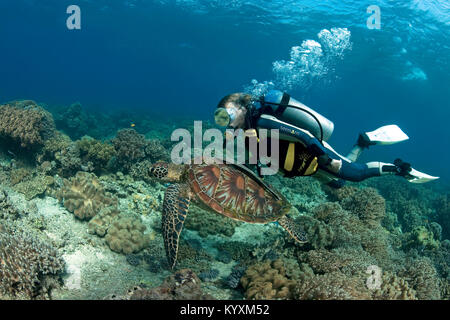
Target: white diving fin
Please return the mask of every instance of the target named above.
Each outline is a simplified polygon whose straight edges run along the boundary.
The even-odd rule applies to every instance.
[[[369,141],[371,145],[389,145],[401,142],[410,139],[397,125],[387,125],[370,132],[366,132],[365,134]]]
[[[409,182],[414,183],[424,183],[429,182],[434,180],[439,179],[439,177],[435,177],[418,171],[413,168],[410,169],[412,170],[408,172],[408,176],[406,177],[405,177]]]

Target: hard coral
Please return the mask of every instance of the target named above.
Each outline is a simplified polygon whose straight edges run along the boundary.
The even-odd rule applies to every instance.
[[[50,297],[51,290],[58,282],[60,275],[65,270],[64,262],[55,249],[50,245],[41,241],[27,233],[20,231],[14,226],[7,226],[0,229],[0,291],[15,297],[32,298],[41,298]]]
[[[295,281],[287,277],[286,273],[286,269],[282,260],[277,260],[275,261],[266,261],[263,263],[258,263],[251,266],[247,269],[245,274],[241,279],[241,283],[245,291],[245,297],[248,299],[293,299],[293,289],[295,286]]]
[[[145,152],[152,162],[162,161],[166,161],[170,159],[169,154],[167,150],[158,139],[152,139],[147,141],[145,149]]]
[[[30,200],[36,197],[44,194],[51,189],[51,187],[54,183],[54,177],[41,174],[37,174],[25,179],[14,186],[13,187],[14,190],[21,193],[25,195],[26,200]]]
[[[373,294],[373,299],[378,300],[416,300],[416,294],[415,290],[411,287],[405,279],[395,275],[389,272],[383,272],[381,280],[380,288],[376,290]]]
[[[109,144],[100,141],[92,138],[88,136],[84,136],[82,139],[77,141],[76,143],[80,151],[80,155],[84,162],[92,162],[95,171],[99,172],[106,169],[111,159],[115,156],[116,152],[113,146]]]
[[[416,292],[417,298],[423,300],[437,300],[441,298],[440,295],[439,279],[435,268],[431,260],[425,257],[421,257],[412,261],[412,262],[407,265],[407,269],[403,273],[403,275],[408,281]]]
[[[379,195],[376,189],[372,188],[366,188],[357,191],[348,197],[343,199],[341,202],[342,207],[347,210],[355,214],[363,221],[367,223],[370,227],[374,227],[378,226],[385,215],[386,207],[384,198]]]
[[[294,290],[294,295],[295,299],[304,300],[363,300],[370,299],[370,293],[362,279],[356,276],[350,277],[338,271],[333,272],[320,275],[312,275],[310,274],[302,280],[298,282]]]
[[[97,127],[97,120],[92,116],[87,114],[83,109],[80,103],[77,102],[55,113],[55,121],[58,128],[63,130],[74,139],[77,139],[86,134],[88,134],[89,129]]]
[[[148,246],[150,239],[149,235],[143,234],[146,229],[139,216],[133,215],[125,214],[121,213],[112,222],[107,232],[105,239],[111,249],[117,252],[127,254],[135,253]]]
[[[88,224],[88,233],[95,234],[101,237],[105,236],[113,221],[119,214],[119,211],[114,207],[109,207],[101,209],[99,213],[90,220]]]
[[[55,131],[55,126],[52,115],[32,101],[20,101],[0,106],[0,137],[4,138],[9,142],[14,143],[23,148],[32,149],[42,146],[45,140],[51,137]]]
[[[7,220],[14,220],[21,216],[22,215],[22,211],[17,208],[16,207],[11,200],[8,194],[5,190],[0,190],[0,219]]]
[[[334,232],[330,226],[325,223],[314,218],[309,216],[304,215],[296,219],[306,232],[308,238],[308,242],[314,249],[329,247],[333,242],[335,237]]]
[[[446,194],[439,197],[435,202],[435,204],[437,219],[439,223],[443,228],[443,232],[442,236],[446,239],[450,239],[450,194]]]
[[[165,280],[161,286],[152,289],[136,288],[132,293],[130,299],[133,300],[211,300],[215,298],[203,292],[201,286],[201,281],[193,271],[189,269],[181,269],[167,278]]]
[[[113,206],[117,204],[117,199],[105,191],[100,182],[94,174],[83,172],[78,172],[77,175],[69,180],[67,179],[64,180],[64,185],[61,189],[58,194],[59,201],[62,201],[67,210],[74,213],[79,219],[90,219],[100,212],[101,209],[109,206]]]
[[[185,225],[187,229],[199,231],[198,232],[201,237],[206,237],[209,235],[214,235],[218,234],[230,237],[235,233],[235,228],[241,224],[239,221],[235,221],[223,216],[216,214],[208,212],[199,208],[195,208],[196,210],[191,213],[186,220]]]
[[[130,169],[133,164],[143,159],[146,156],[145,149],[147,145],[144,135],[138,134],[134,129],[123,129],[118,131],[116,137],[112,141],[112,142],[117,154],[117,161],[118,165],[122,167],[127,171]]]

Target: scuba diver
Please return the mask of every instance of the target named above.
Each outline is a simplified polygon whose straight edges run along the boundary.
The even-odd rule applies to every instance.
[[[253,136],[258,137],[258,129],[279,129],[279,168],[286,177],[312,176],[333,187],[338,188],[342,186],[346,180],[358,182],[371,177],[386,175],[398,175],[413,183],[423,183],[439,179],[416,170],[408,163],[396,158],[393,164],[380,162],[359,163],[355,162],[364,150],[373,145],[386,145],[400,142],[410,138],[396,125],[384,126],[373,131],[360,134],[356,143],[350,153],[345,157],[337,153],[327,142],[334,130],[334,124],[323,116],[293,98],[289,94],[276,90],[272,90],[258,98],[244,93],[236,93],[225,96],[219,103],[214,114],[216,124],[222,127],[244,130],[246,137]]]

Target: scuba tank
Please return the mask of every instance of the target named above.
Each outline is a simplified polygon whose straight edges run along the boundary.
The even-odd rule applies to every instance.
[[[334,128],[334,123],[300,102],[279,90],[272,90],[263,96],[261,103],[264,108],[263,113],[271,114],[280,120],[308,131],[318,139],[321,141],[327,141],[332,135]]]

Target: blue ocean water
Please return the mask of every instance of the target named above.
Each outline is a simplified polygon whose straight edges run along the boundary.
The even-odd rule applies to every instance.
[[[68,105],[79,100],[89,110],[107,110],[123,108],[146,110],[167,115],[168,122],[175,115],[185,115],[192,118],[210,120],[217,102],[226,94],[247,89],[254,78],[260,85],[270,81],[333,121],[336,128],[330,143],[338,152],[345,153],[351,148],[359,132],[371,130],[386,124],[398,124],[410,137],[409,141],[394,146],[373,148],[363,155],[362,161],[377,160],[391,162],[398,157],[410,162],[419,170],[441,177],[444,183],[450,178],[448,121],[450,114],[449,90],[450,86],[450,3],[444,0],[426,1],[351,1],[347,0],[313,1],[168,0],[164,1],[140,0],[3,0],[0,4],[1,71],[0,84],[0,100],[31,99],[51,105]],[[291,49],[309,40],[324,44],[324,39],[317,36],[321,31],[345,27],[344,42],[332,43],[322,57],[313,54],[301,56],[290,64],[299,68],[288,71]],[[82,30],[67,30],[67,7],[74,4],[82,9]],[[381,11],[381,29],[368,29],[366,23],[370,15],[366,9],[371,5],[378,5]],[[302,73],[304,65],[308,66],[308,76]],[[282,67],[274,69],[274,62]]]

